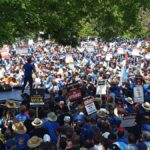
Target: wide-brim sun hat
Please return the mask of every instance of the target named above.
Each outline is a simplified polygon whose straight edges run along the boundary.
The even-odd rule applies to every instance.
[[[8,100],[5,105],[7,108],[16,108],[16,102],[12,100]]]
[[[50,112],[49,114],[48,112],[47,119],[50,121],[56,121],[57,119],[57,117],[55,113],[54,112]]]
[[[108,116],[108,113],[105,111],[101,109],[97,111],[97,116],[101,118],[104,118]]]
[[[25,134],[27,131],[27,129],[22,122],[17,122],[13,124],[12,127],[13,131],[16,133],[21,134]]]
[[[36,127],[38,127],[42,125],[43,123],[43,121],[38,118],[36,118],[32,121],[32,125]]]
[[[133,104],[134,103],[131,97],[127,97],[126,99],[125,97],[125,101],[129,103],[129,104]]]
[[[43,139],[38,137],[39,136],[34,136],[28,140],[27,144],[29,148],[35,148],[39,146],[40,146],[40,145],[43,141]]]
[[[146,102],[142,104],[142,106],[145,110],[150,111],[150,103],[148,102]]]

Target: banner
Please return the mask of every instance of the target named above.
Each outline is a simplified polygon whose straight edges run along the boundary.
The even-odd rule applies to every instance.
[[[98,95],[105,94],[106,94],[106,80],[99,80],[97,84],[96,94]]]
[[[94,98],[89,96],[90,97],[86,97],[84,98],[85,102],[84,100],[84,105],[88,115],[90,115],[96,112],[97,111],[96,107],[94,103]]]
[[[134,87],[134,102],[144,103],[142,102],[144,102],[144,98],[143,87],[141,86],[137,86],[139,87]]]

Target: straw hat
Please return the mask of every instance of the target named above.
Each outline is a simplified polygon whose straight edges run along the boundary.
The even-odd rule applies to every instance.
[[[133,104],[134,103],[131,97],[127,97],[129,98],[125,98],[125,101],[129,103],[129,104]]]
[[[150,111],[150,103],[148,102],[146,102],[142,104],[142,106],[145,110]]]
[[[50,121],[56,121],[57,119],[57,117],[55,113],[54,112],[50,112],[49,114],[48,112],[47,119]]]
[[[110,113],[105,109],[102,108],[97,111],[97,116],[101,118],[103,118],[108,117],[106,116]]]
[[[36,127],[38,127],[42,125],[43,123],[43,121],[38,118],[36,118],[32,121],[32,125]]]
[[[11,100],[8,100],[5,105],[6,105],[7,108],[16,108],[16,104],[15,101]]]
[[[25,134],[27,130],[23,123],[21,122],[17,122],[13,124],[12,127],[13,131],[16,133],[21,134]]]
[[[38,136],[34,136],[28,140],[27,144],[29,148],[35,148],[39,146],[41,146],[39,145],[43,142],[42,138],[39,138]]]

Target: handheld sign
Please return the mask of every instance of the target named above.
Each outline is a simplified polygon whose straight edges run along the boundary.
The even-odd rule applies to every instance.
[[[144,102],[144,98],[143,87],[141,86],[137,86],[139,87],[134,87],[134,102],[138,102],[143,103]]]
[[[38,106],[39,105],[43,105],[44,104],[43,99],[44,101],[44,97],[45,89],[33,89],[31,92],[31,97],[30,104],[33,105]]]
[[[97,95],[106,94],[106,80],[99,80],[97,86],[96,93]]]
[[[123,127],[132,127],[136,125],[136,116],[134,115],[130,115],[128,116],[124,116],[122,119],[120,126]]]
[[[75,82],[67,85],[68,97],[71,102],[73,102],[81,99],[82,97],[82,95],[79,87],[79,83],[77,82]]]
[[[96,112],[97,111],[96,107],[94,103],[94,98],[89,96],[90,97],[86,97],[84,98],[85,102],[84,100],[84,105],[88,115],[90,115]]]

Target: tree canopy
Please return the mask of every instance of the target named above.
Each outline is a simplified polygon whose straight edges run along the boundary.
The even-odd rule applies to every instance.
[[[137,36],[146,36],[148,38],[150,34],[146,23],[146,15],[140,11],[148,13],[150,9],[150,1],[144,0],[81,0],[24,0],[26,1],[18,0],[0,0],[0,44],[6,43],[10,43],[14,42],[16,38],[26,36],[40,31],[44,31],[44,33],[49,34],[58,42],[65,45],[76,45],[79,37],[94,36],[101,37],[107,39],[114,37],[121,37],[126,35]],[[139,18],[142,14],[145,18],[144,20],[142,17]]]

